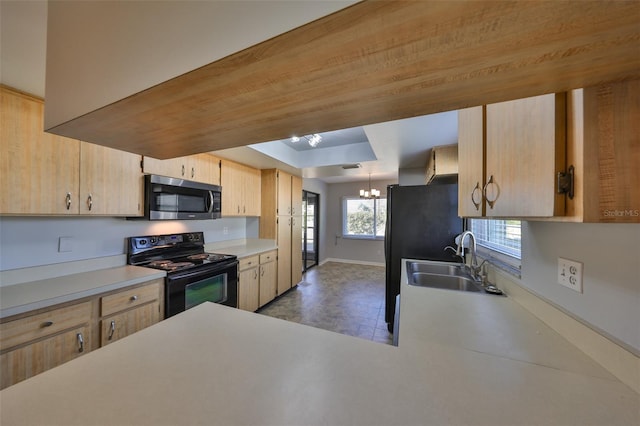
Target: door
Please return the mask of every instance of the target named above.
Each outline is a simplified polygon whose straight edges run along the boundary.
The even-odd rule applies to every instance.
[[[306,271],[312,267],[318,265],[319,254],[319,224],[318,220],[319,204],[319,194],[304,190],[303,193],[303,211],[302,250],[303,270]]]

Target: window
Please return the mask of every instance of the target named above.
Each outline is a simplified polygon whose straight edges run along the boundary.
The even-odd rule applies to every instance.
[[[343,197],[343,237],[354,238],[361,238],[380,239],[384,238],[385,233],[386,215],[386,198],[376,199],[362,199],[358,197]]]
[[[519,259],[521,258],[521,222],[518,220],[498,220],[476,219],[471,219],[469,222],[469,228],[475,235],[478,244],[492,251],[507,255]]]

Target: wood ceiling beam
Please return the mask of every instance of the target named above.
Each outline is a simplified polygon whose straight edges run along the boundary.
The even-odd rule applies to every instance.
[[[292,135],[334,130],[458,109],[466,107],[589,86],[611,81],[640,78],[640,8],[637,1],[581,1],[365,1],[276,37],[48,130],[54,133],[162,159],[286,138]]]

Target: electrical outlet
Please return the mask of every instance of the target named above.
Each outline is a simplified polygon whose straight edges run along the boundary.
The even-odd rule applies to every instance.
[[[228,235],[229,231],[228,227],[223,227],[223,235]]]
[[[575,291],[581,293],[583,292],[582,281],[582,277],[583,263],[559,257],[558,260],[558,283]]]
[[[72,252],[73,248],[73,238],[71,237],[59,237],[59,241],[58,252]]]

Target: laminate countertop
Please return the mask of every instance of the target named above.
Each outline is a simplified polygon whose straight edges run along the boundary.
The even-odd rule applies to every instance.
[[[509,298],[436,289],[412,287],[402,283],[399,346],[391,346],[222,306],[206,303],[0,392],[0,423],[4,426],[17,424],[114,425],[486,425],[636,425],[640,423],[640,396],[613,376]]]

